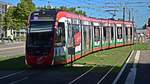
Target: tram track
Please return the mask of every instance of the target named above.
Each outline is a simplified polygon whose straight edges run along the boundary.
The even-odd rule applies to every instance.
[[[100,73],[102,72],[97,72],[93,73],[95,69],[96,71],[96,68],[101,69],[97,67],[100,67],[97,65],[94,66],[79,76],[73,80],[68,83],[69,84],[79,84],[83,83],[84,84],[84,83],[89,84],[99,84],[104,83],[105,78],[109,76],[108,75],[111,77],[110,75],[113,75],[111,74],[112,72],[119,63],[125,59],[121,58],[121,60],[117,61],[115,65],[110,65],[109,69],[104,72]],[[130,52],[130,53],[126,60],[127,60],[130,55],[132,52]],[[88,80],[91,78],[92,78],[92,80]]]
[[[21,77],[10,82],[8,83],[11,84],[20,84],[20,82],[27,80],[31,77],[34,77],[40,74],[46,72],[42,70],[40,70],[35,72],[35,71],[30,70],[26,71],[31,73],[26,74],[25,72],[24,76]],[[18,76],[20,76],[19,74]],[[46,69],[46,71],[47,71],[47,70]]]
[[[0,76],[0,80],[13,76],[20,73],[24,72],[25,71],[21,71],[13,73],[12,73],[5,75],[1,77]]]
[[[84,73],[82,74],[74,80],[68,83],[69,84],[77,84],[84,83],[89,84],[93,83],[91,84],[96,84],[96,81],[98,81],[100,77],[101,79],[104,74],[104,72],[98,72],[99,70],[98,66],[93,66],[93,67]],[[85,73],[86,73],[86,74],[85,75]]]
[[[56,84],[62,83],[63,84],[79,84],[83,83],[90,84],[104,84],[103,82],[107,80],[110,75],[114,75],[112,74],[111,74],[115,67],[116,66],[122,61],[124,61],[124,58],[119,58],[121,59],[117,61],[115,65],[108,65],[105,70],[105,68],[101,68],[104,66],[97,65],[83,66],[79,68],[77,67],[70,67],[68,68],[73,68],[69,70],[73,70],[71,72],[65,67],[53,67],[49,69],[43,70],[27,70],[11,73],[4,75],[6,77],[1,76],[0,79],[0,83],[5,84],[31,84],[33,81],[38,80],[36,83],[39,84],[44,80],[45,80],[53,84],[53,83]],[[60,81],[56,81],[57,79],[61,79]],[[48,83],[44,83],[42,84],[46,84]],[[77,69],[77,71],[75,70],[74,69]],[[82,69],[83,71],[79,70]],[[67,80],[65,79],[70,78]],[[46,77],[48,78],[45,78]]]
[[[0,83],[5,84],[15,84],[26,79],[30,76],[33,76],[39,74],[43,72],[43,70],[39,70],[35,71],[34,69],[34,71],[30,70],[21,70],[23,71],[14,72],[16,73],[11,73],[7,75],[0,77]]]
[[[48,82],[58,82],[59,81],[54,81],[53,78],[56,79],[54,78],[58,79],[55,77],[52,76],[54,75],[60,75],[60,76],[60,78],[64,79],[63,80],[59,82],[65,81],[65,77],[64,77],[61,77],[61,76],[64,76],[66,75],[62,75],[63,73],[62,72],[63,72],[65,73],[63,74],[67,74],[69,75],[67,76],[66,77],[70,76],[73,77],[75,76],[73,75],[77,75],[73,73],[75,73],[75,71],[71,71],[71,72],[70,74],[69,70],[65,69],[65,67],[50,67],[52,68],[45,69],[35,70],[35,69],[19,71],[18,72],[10,73],[6,75],[1,77],[0,82],[0,83],[5,84],[32,84],[32,82],[37,82],[32,80],[36,80],[37,77],[38,79],[38,80],[37,84],[41,84],[41,81],[38,81],[42,79],[40,78],[44,79],[42,78],[48,79]],[[48,77],[48,78],[43,77],[46,75],[49,74]],[[80,74],[78,73],[77,73],[78,75]],[[82,70],[81,72],[83,72]],[[54,83],[56,84],[58,83]]]
[[[68,84],[72,84],[85,75],[95,68],[97,66],[94,66],[88,70],[81,75],[76,78],[68,83]]]
[[[96,65],[94,66],[79,76],[73,80],[68,83],[69,84],[79,84],[83,83],[84,84],[84,83],[89,84],[101,84],[101,83],[111,72],[115,67],[116,66],[107,67],[110,69],[108,69],[104,72],[99,71],[101,70],[98,65]]]
[[[108,67],[105,71],[106,72],[102,72],[100,71],[104,68],[102,68],[98,65],[94,65],[91,67],[85,70],[81,71],[81,73],[73,74],[74,71],[68,74],[70,75],[66,76],[68,75],[64,75],[63,74],[64,78],[62,78],[61,77],[63,73],[60,72],[64,72],[64,74],[68,73],[68,71],[63,71],[59,70],[64,68],[54,68],[43,70],[27,70],[21,71],[14,73],[10,74],[7,76],[0,79],[0,83],[5,84],[24,84],[26,83],[31,84],[31,81],[32,83],[34,79],[35,81],[38,76],[38,79],[46,76],[44,75],[47,74],[59,72],[55,75],[60,75],[60,77],[57,77],[63,79],[60,81],[59,82],[62,82],[62,83],[63,84],[79,84],[83,83],[84,84],[84,83],[89,84],[101,84],[108,75],[110,75],[110,74],[117,64],[116,65]],[[50,82],[57,84],[57,83],[54,82],[58,82],[59,81],[52,81],[51,80],[56,79],[58,79],[56,78],[50,78],[54,76],[53,75],[50,75],[48,76],[50,80],[49,81]],[[65,81],[68,76],[71,76],[70,80],[68,80],[64,83],[63,82],[63,81]],[[40,84],[41,80],[40,81],[36,84]],[[46,84],[48,83],[43,83]],[[66,82],[68,81],[68,83]],[[120,63],[120,60],[119,61]]]
[[[43,70],[45,71],[41,70],[37,71],[33,70],[34,71],[30,70],[25,70],[24,72],[17,74],[4,78],[4,80],[0,80],[0,83],[11,84],[17,84],[24,83],[22,84],[28,83],[30,84],[31,82],[32,81],[37,79],[37,78],[39,79],[41,77],[45,77],[45,74],[52,74],[48,76],[50,79],[49,82],[54,82],[54,83],[59,81],[57,81],[51,81],[51,80],[59,78],[61,78],[61,81],[60,80],[59,82],[61,82],[64,84],[78,84],[84,83],[89,84],[100,84],[104,82],[108,76],[113,75],[111,74],[115,67],[116,66],[124,59],[120,58],[122,59],[118,61],[117,62],[115,65],[111,65],[104,70],[106,71],[100,71],[104,68],[100,68],[102,67],[98,65],[92,65],[89,69],[81,71],[81,73],[77,73],[75,76],[75,74],[69,73],[69,76],[73,77],[68,80],[64,83],[63,83],[64,80],[67,80],[65,79],[69,77],[66,75],[64,75],[64,78],[61,77],[63,73],[65,74],[69,72],[67,71],[61,71],[60,69],[64,70],[63,69],[62,67],[60,68],[52,68],[49,70]],[[60,75],[60,77],[52,78],[50,77],[53,77],[52,73],[57,74],[55,75]],[[37,84],[40,84],[41,79]],[[84,65],[83,69],[85,67]],[[68,81],[68,83],[66,82]]]

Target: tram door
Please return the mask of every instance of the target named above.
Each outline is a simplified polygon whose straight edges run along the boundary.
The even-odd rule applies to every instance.
[[[114,31],[115,31],[113,26],[110,26],[109,31],[110,35],[110,39],[109,43],[110,41],[110,46],[115,46],[115,35]]]
[[[103,48],[108,47],[109,47],[110,43],[110,28],[106,26],[107,27],[103,27]]]
[[[129,43],[133,43],[133,31],[132,27],[129,27],[128,29],[129,33],[128,31],[129,38],[128,39]]]
[[[84,25],[83,32],[83,40],[84,44],[83,42],[84,46],[84,49],[83,47],[84,54],[86,52],[87,48],[86,43],[87,45],[87,40],[86,42],[87,38],[87,30]]]
[[[83,39],[82,37],[83,45],[83,53],[85,53],[89,51],[90,51],[91,47],[91,37],[90,26],[83,26]]]
[[[129,44],[130,42],[130,36],[131,38],[130,33],[130,28],[128,27],[125,28],[126,34],[126,43]]]
[[[64,23],[60,22],[59,21],[58,28],[56,31],[55,40],[55,45],[54,43],[55,46],[54,51],[54,55],[57,56],[64,56],[65,54],[64,47],[66,42],[65,41],[65,30]]]
[[[133,32],[133,27],[130,27],[130,31],[131,39],[131,43],[133,43],[134,38],[133,34],[134,30]]]
[[[98,26],[94,26],[94,47],[101,47],[101,42],[100,44],[101,40],[101,28]]]
[[[129,43],[128,42],[128,27],[125,27],[125,44]]]
[[[130,29],[131,28],[127,27],[125,29],[126,41],[127,45],[128,44],[131,42],[131,38],[130,40],[131,36],[130,33]]]

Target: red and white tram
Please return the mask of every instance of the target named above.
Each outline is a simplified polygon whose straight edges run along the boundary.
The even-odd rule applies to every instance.
[[[44,11],[36,11],[32,13],[31,14],[29,20],[29,26],[27,35],[26,46],[26,54],[25,59],[27,64],[33,66],[45,66],[61,64],[65,64],[71,62],[80,58],[90,53],[104,49],[113,48],[120,46],[123,46],[133,44],[133,34],[134,36],[133,26],[132,22],[126,21],[119,21],[115,20],[101,19],[91,18],[84,16],[64,11],[58,10],[46,10]]]

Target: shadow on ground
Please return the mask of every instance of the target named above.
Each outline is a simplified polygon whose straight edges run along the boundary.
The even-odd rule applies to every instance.
[[[44,69],[40,69],[41,73],[40,71],[41,74],[36,75],[37,80],[38,79],[38,75],[40,75],[39,78],[43,77],[44,79],[42,80],[46,80],[47,79],[47,81],[57,84],[58,83],[62,83],[67,81],[65,80],[72,80],[74,79],[85,72],[90,69],[93,65],[91,65],[85,66],[87,65],[80,67],[82,66],[76,66],[62,65],[60,66],[55,66]],[[0,62],[0,71],[5,70],[9,71],[16,70],[30,70],[34,71],[36,69],[31,69],[29,66],[25,65],[24,56],[21,56],[21,57],[5,60]],[[102,65],[104,66],[98,66],[88,73],[88,75],[87,75],[80,80],[76,82],[78,83],[76,84],[81,83],[92,84],[92,83],[94,84],[104,76],[112,67],[113,66],[108,66]],[[122,68],[120,67],[115,67],[110,74],[109,73],[107,77],[106,77],[102,83],[103,84],[108,84],[112,83],[112,82],[120,69]],[[36,82],[38,83],[37,84],[41,82],[42,83],[43,81],[41,80]],[[57,81],[57,79],[61,79],[61,81]],[[51,80],[47,78],[52,78]]]
[[[27,69],[28,66],[25,65],[24,56],[20,56],[22,57],[18,57],[10,59],[9,59],[2,61],[0,61],[0,70],[16,70]]]

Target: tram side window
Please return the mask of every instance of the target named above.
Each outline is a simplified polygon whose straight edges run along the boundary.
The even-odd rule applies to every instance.
[[[72,27],[73,35],[74,35],[79,32],[79,25],[72,25]]]
[[[130,35],[132,39],[132,27],[130,27]]]
[[[117,27],[117,38],[120,39],[122,38],[122,27]]]
[[[106,41],[106,27],[103,27],[103,33],[104,41]]]
[[[58,29],[56,31],[56,38],[55,36],[56,40],[56,46],[64,46],[65,44],[65,30],[64,23],[60,22],[58,25]]]
[[[70,47],[79,45],[81,41],[80,40],[80,35],[81,31],[80,33],[81,30],[79,29],[79,25],[75,24],[68,24],[68,46]]]
[[[100,34],[99,27],[94,26],[94,39],[95,41],[99,41],[100,38]]]
[[[87,49],[90,49],[90,45],[91,35],[90,30],[90,26],[85,26],[86,28],[86,39],[87,43],[86,46],[87,44]]]
[[[80,45],[80,41],[81,43],[80,39],[81,35],[79,34],[81,33],[79,29],[79,25],[75,24],[72,26],[72,29],[74,33],[73,32],[73,36],[74,40],[73,38],[74,42],[74,46],[76,46]]]
[[[125,28],[126,34],[127,38],[128,36],[128,27]]]
[[[68,39],[71,39],[72,37],[72,25],[68,24]]]
[[[114,34],[113,27],[111,27],[111,39],[114,39]]]

